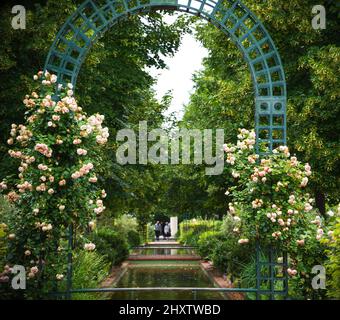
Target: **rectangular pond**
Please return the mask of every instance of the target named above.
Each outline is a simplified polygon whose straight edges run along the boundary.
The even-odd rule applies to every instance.
[[[130,265],[116,285],[117,288],[156,287],[195,287],[214,288],[214,284],[209,278],[199,265],[180,265],[176,266],[152,265]],[[123,300],[127,299],[140,300],[167,300],[204,299],[212,299],[221,300],[226,298],[221,293],[205,291],[201,292],[196,292],[195,296],[191,291],[145,291],[123,292],[116,292],[110,295],[110,299],[115,300]]]
[[[139,249],[134,249],[131,253],[132,256],[137,255],[195,255],[195,253],[193,249],[185,248],[137,248]]]

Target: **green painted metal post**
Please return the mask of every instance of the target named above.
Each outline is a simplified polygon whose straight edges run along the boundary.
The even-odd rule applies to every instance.
[[[275,299],[274,293],[275,285],[275,279],[274,281],[275,275],[274,276],[275,269],[274,264],[273,253],[273,249],[271,246],[269,249],[269,278],[270,295],[270,299],[273,300]]]
[[[260,292],[259,294],[261,287],[261,276],[260,251],[260,246],[258,241],[256,241],[256,291],[256,300],[259,300],[260,298]]]
[[[288,297],[288,274],[287,270],[288,266],[288,254],[289,253],[285,252],[283,254],[283,278],[284,278],[283,282],[283,286],[284,296],[286,300]]]
[[[67,267],[67,286],[66,290],[67,294],[66,295],[66,299],[72,299],[72,292],[71,294],[72,286],[72,282],[73,270],[72,266],[73,262],[72,256],[73,244],[73,227],[71,223],[68,228],[68,252],[67,256],[68,260]]]

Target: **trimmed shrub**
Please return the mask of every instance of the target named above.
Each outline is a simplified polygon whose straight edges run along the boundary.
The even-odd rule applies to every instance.
[[[180,234],[179,241],[184,244],[187,245],[197,246],[198,241],[201,234],[207,231],[218,230],[219,230],[221,225],[221,221],[207,220],[198,220],[194,219],[189,221],[184,221],[180,223]]]
[[[197,251],[200,256],[204,259],[211,259],[211,255],[213,251],[217,244],[219,232],[215,231],[206,231],[200,235],[198,242],[198,246]]]
[[[122,261],[126,259],[129,253],[128,244],[127,240],[125,236],[107,227],[100,228],[91,235],[91,240],[95,243],[97,251],[105,257],[107,261],[111,263],[111,266],[115,265],[119,265]]]
[[[129,230],[127,233],[127,240],[130,248],[136,247],[136,246],[140,245],[141,241],[140,233],[138,231],[134,230]]]
[[[255,247],[251,245],[247,246],[248,247],[238,245],[237,238],[231,235],[220,235],[217,240],[210,256],[215,266],[219,268],[222,271],[233,276],[237,277],[239,273],[242,269],[242,266],[249,261],[251,257],[255,252]]]

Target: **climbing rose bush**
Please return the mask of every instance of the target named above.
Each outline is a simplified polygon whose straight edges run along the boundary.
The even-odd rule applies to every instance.
[[[287,146],[280,146],[274,150],[272,154],[261,158],[254,152],[255,138],[255,132],[240,128],[237,143],[223,145],[226,153],[226,161],[235,180],[235,185],[227,190],[226,194],[230,199],[228,214],[234,219],[236,225],[233,231],[238,237],[238,245],[247,245],[258,240],[262,247],[274,247],[280,252],[285,251],[289,253],[289,267],[287,271],[290,277],[298,277],[304,281],[308,278],[314,264],[321,264],[323,253],[320,241],[328,236],[325,231],[324,220],[317,210],[313,208],[314,200],[306,190],[309,179],[312,174],[310,165],[301,163],[295,156],[291,156]]]
[[[38,292],[51,289],[53,281],[63,281],[66,270],[67,241],[64,240],[67,228],[71,224],[80,231],[94,229],[96,217],[102,214],[105,209],[103,201],[107,193],[97,186],[96,168],[101,163],[101,152],[109,136],[108,128],[103,127],[104,116],[97,114],[88,117],[74,98],[71,83],[64,87],[59,85],[56,93],[57,76],[46,72],[40,72],[33,77],[38,83],[37,89],[24,99],[26,121],[24,125],[12,124],[8,142],[10,146],[9,155],[18,161],[18,176],[5,178],[0,184],[0,188],[8,200],[20,210],[16,215],[5,217],[3,222],[8,236],[8,262],[1,276],[6,278],[10,276],[12,266],[16,264],[25,265],[29,292]],[[95,244],[84,244],[84,250],[95,250]]]

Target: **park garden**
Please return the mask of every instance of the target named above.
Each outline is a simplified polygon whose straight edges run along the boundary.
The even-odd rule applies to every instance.
[[[155,274],[165,266],[189,275],[175,282],[172,270],[167,276],[172,290],[177,287],[193,287],[194,297],[237,299],[340,299],[339,106],[340,52],[338,30],[339,8],[331,1],[325,1],[327,28],[315,29],[311,25],[313,1],[196,1],[198,6],[192,6],[185,1],[84,1],[49,0],[26,4],[27,29],[14,31],[9,22],[10,5],[1,7],[0,28],[5,36],[0,48],[1,107],[0,114],[0,299],[156,299],[147,291],[138,293],[143,281],[162,292]],[[156,79],[147,72],[147,68],[166,69],[164,59],[176,54],[184,34],[190,33],[210,52],[203,62],[203,69],[193,74],[194,88],[181,120],[165,113],[172,100],[171,90],[159,100],[153,88]],[[169,164],[161,163],[164,144],[155,137],[145,141],[137,133],[132,147],[143,144],[150,147],[152,161],[143,162],[145,155],[127,147],[126,160],[131,156],[139,161],[121,163],[116,152],[139,129],[141,121],[146,121],[150,130],[167,134],[167,142],[174,141],[178,130],[201,132],[212,129],[210,150],[216,153],[215,161]],[[175,216],[179,222],[177,236],[157,244],[154,235],[155,221],[169,221]],[[161,263],[146,263],[143,250],[155,251],[175,255],[175,260],[152,253]],[[209,150],[189,137],[189,159],[196,159],[197,151]],[[223,171],[218,174],[207,174],[207,166],[217,164],[219,149],[222,153]],[[131,286],[139,295],[119,295],[115,288],[126,287],[126,293]],[[182,11],[171,24],[164,21],[165,12],[176,15],[173,11]],[[141,273],[129,268],[129,264],[142,264]],[[219,129],[225,130],[222,143],[217,139]],[[211,281],[197,271],[200,264]],[[213,283],[214,276],[226,282]],[[199,296],[200,291],[207,291],[207,296]],[[126,140],[117,139],[124,132]]]

